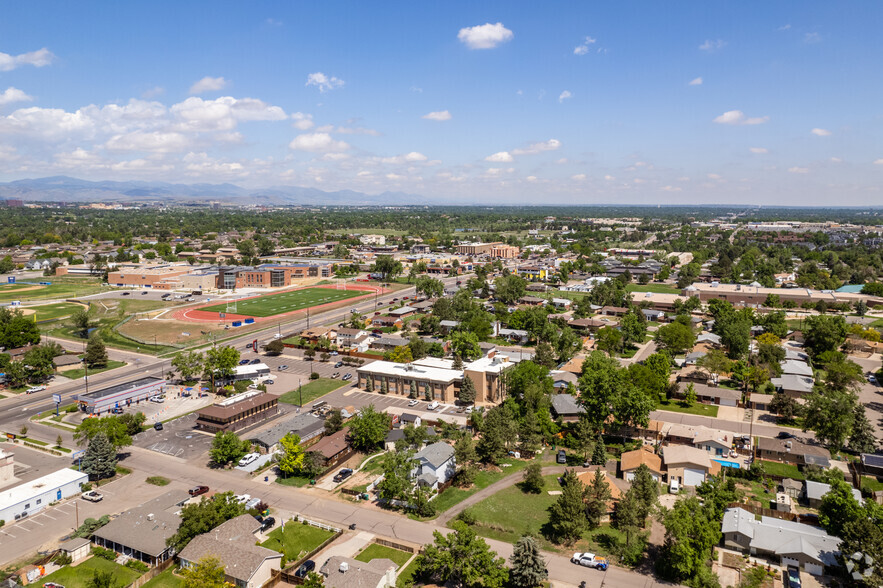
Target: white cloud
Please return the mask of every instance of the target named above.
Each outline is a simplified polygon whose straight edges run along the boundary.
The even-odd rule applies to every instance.
[[[583,181],[587,178],[586,174],[576,174],[571,176],[571,179],[575,181]]]
[[[581,44],[574,48],[573,53],[576,55],[586,55],[589,51],[589,45],[596,43],[596,39],[587,36]]]
[[[355,135],[360,135],[379,136],[382,134],[380,132],[374,129],[367,128],[361,127],[346,127],[338,126],[333,129],[333,132],[340,134]]]
[[[612,181],[616,179],[614,176],[608,174],[604,176],[604,179],[608,181]]]
[[[812,134],[818,136],[823,137],[832,135],[831,131],[825,129],[819,128],[813,128],[811,131]]]
[[[712,52],[718,50],[722,48],[726,45],[726,42],[720,39],[715,40],[707,39],[703,44],[698,47],[701,51]]]
[[[501,151],[493,154],[485,158],[485,161],[498,163],[509,162],[513,162],[513,157],[509,152],[505,151]]]
[[[678,192],[682,191],[682,188],[677,186],[665,185],[660,188],[661,191],[670,192]]]
[[[568,163],[568,159],[565,157],[561,158],[560,158],[555,162],[558,164],[564,164]]]
[[[873,163],[876,165],[883,165],[883,158],[882,158],[875,160]]]
[[[718,174],[714,173],[710,173],[706,175],[708,176],[707,177],[712,180],[721,180],[722,178],[722,176]]]
[[[809,173],[809,169],[805,167],[799,167],[795,166],[795,167],[788,168],[788,172],[798,174],[804,174]]]
[[[310,133],[296,136],[291,142],[289,146],[291,149],[312,152],[338,152],[347,150],[350,146],[346,142],[340,141],[336,141],[327,133]]]
[[[280,107],[267,104],[259,99],[249,98],[238,99],[227,96],[208,101],[197,97],[192,97],[171,107],[170,112],[180,119],[179,127],[189,130],[207,131],[212,130],[229,131],[233,129],[238,122],[253,121],[275,121],[287,119],[287,115]]]
[[[813,44],[821,42],[822,39],[820,34],[816,32],[807,32],[804,36],[804,42],[808,44]]]
[[[123,135],[117,135],[108,140],[106,148],[112,151],[145,151],[161,153],[185,151],[189,147],[190,141],[185,135],[175,132],[148,132],[136,131]]]
[[[786,31],[791,29],[791,24],[786,24],[781,26],[776,29],[778,31]]]
[[[148,100],[163,95],[165,92],[165,88],[159,86],[155,86],[146,90],[141,94],[141,98]]]
[[[31,65],[35,67],[43,67],[49,65],[55,58],[54,54],[45,47],[36,51],[15,55],[11,55],[0,52],[0,71],[10,71],[24,65]]]
[[[405,176],[393,173],[387,173],[385,177],[390,180],[395,181],[400,181],[406,179],[406,177]]]
[[[321,72],[316,72],[308,75],[308,79],[305,85],[308,86],[316,86],[321,93],[344,86],[345,82],[341,79],[332,76],[330,77]]]
[[[300,112],[296,112],[291,115],[293,121],[292,126],[300,130],[308,130],[314,126],[313,115]]]
[[[749,150],[751,153],[758,154],[764,154],[768,153],[768,149],[767,148],[759,147],[750,147]]]
[[[228,86],[229,82],[222,77],[215,77],[206,76],[192,85],[189,91],[190,95],[196,95],[208,92],[220,91]]]
[[[565,100],[569,99],[573,96],[571,92],[567,90],[565,90],[559,95],[558,99],[559,103],[561,103]]]
[[[513,32],[505,27],[500,21],[494,24],[488,23],[476,26],[463,28],[458,32],[458,39],[471,49],[491,49],[502,43],[510,41],[514,36]]]
[[[441,111],[436,111],[430,112],[420,118],[429,120],[438,121],[446,121],[451,120],[452,116],[448,110]]]
[[[636,184],[643,184],[647,183],[647,180],[642,178],[636,178],[632,181]]]
[[[422,93],[423,91],[423,89],[419,87],[415,86],[412,86],[408,89],[412,92],[417,93]]]
[[[736,125],[753,125],[762,124],[768,122],[769,118],[768,116],[760,117],[754,117],[750,118],[745,116],[744,112],[737,110],[732,110],[724,113],[714,119],[714,122],[719,124]]]
[[[703,78],[701,77],[696,77],[687,84],[691,86],[696,86],[704,84],[703,83]]]
[[[560,148],[561,142],[556,139],[551,139],[547,141],[535,143],[530,145],[524,149],[516,149],[511,152],[514,155],[530,155],[548,151],[554,151]]]
[[[532,183],[537,181],[537,177],[532,175],[525,177],[526,182],[527,181]]]
[[[837,157],[831,157],[829,161],[833,163],[841,163],[843,160],[841,158]]]
[[[8,87],[0,96],[0,107],[17,102],[24,102],[31,101],[34,99],[25,93],[25,92],[14,87]]]

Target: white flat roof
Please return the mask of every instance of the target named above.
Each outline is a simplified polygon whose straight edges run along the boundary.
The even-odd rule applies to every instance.
[[[19,485],[0,492],[0,510],[16,505],[37,495],[56,489],[73,482],[88,480],[88,476],[84,473],[68,468],[64,468],[37,479]]]
[[[235,366],[233,370],[235,375],[239,375],[253,373],[264,370],[269,370],[269,368],[266,364],[262,363],[251,365],[250,364],[244,365],[239,365]]]
[[[363,367],[357,368],[359,372],[377,375],[395,376],[404,378],[423,379],[439,382],[449,383],[455,380],[461,379],[463,375],[463,371],[443,368],[433,367],[415,364],[407,364],[384,361],[376,361]]]

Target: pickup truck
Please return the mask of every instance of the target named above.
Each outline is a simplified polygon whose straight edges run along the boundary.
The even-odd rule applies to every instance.
[[[608,568],[608,562],[606,558],[600,557],[592,553],[574,553],[571,559],[572,562],[579,565],[604,571]]]
[[[93,489],[82,494],[82,499],[92,502],[99,502],[103,499],[103,495]]]

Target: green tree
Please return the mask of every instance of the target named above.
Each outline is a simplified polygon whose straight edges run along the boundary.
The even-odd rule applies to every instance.
[[[644,521],[640,516],[640,501],[633,487],[627,491],[615,505],[614,515],[613,520],[616,528],[625,534],[625,541],[627,546],[631,545],[632,538],[638,534],[643,526]]]
[[[326,416],[324,423],[325,435],[331,435],[341,430],[344,423],[340,409],[332,409]]]
[[[454,447],[456,463],[461,466],[465,466],[469,463],[473,462],[477,460],[477,455],[473,438],[469,433],[460,436],[455,442]]]
[[[272,340],[263,347],[267,355],[274,356],[279,356],[284,352],[285,346],[282,340],[277,338]]]
[[[211,448],[209,454],[213,463],[220,466],[224,466],[230,463],[238,460],[247,453],[250,448],[248,441],[242,440],[232,431],[218,431],[213,439]]]
[[[664,542],[657,560],[657,568],[663,577],[671,580],[684,581],[707,576],[709,572],[707,564],[712,555],[713,546],[717,544],[720,538],[720,521],[714,518],[709,510],[703,507],[696,497],[679,498],[672,508],[666,511],[662,518],[666,531]]]
[[[554,539],[558,542],[570,545],[581,538],[585,532],[589,530],[589,522],[586,516],[586,511],[584,502],[585,488],[578,478],[573,470],[566,470],[562,479],[562,490],[555,503],[549,507],[549,528]]]
[[[687,407],[691,407],[695,404],[697,400],[697,396],[694,385],[691,381],[687,386],[685,392],[685,396],[684,401]]]
[[[415,284],[415,290],[418,295],[422,294],[429,298],[436,298],[441,297],[444,293],[444,284],[440,280],[426,276],[417,277]]]
[[[514,546],[510,561],[509,581],[511,586],[518,588],[534,588],[542,585],[548,577],[547,567],[536,540],[530,536],[522,536]]]
[[[388,361],[399,363],[409,363],[413,361],[413,359],[410,346],[397,346],[386,353],[384,359]]]
[[[418,484],[413,487],[408,500],[409,510],[422,517],[434,517],[436,513],[435,503],[431,499],[434,492],[431,488]]]
[[[15,265],[12,259],[11,255],[4,255],[0,261],[0,273],[7,274],[11,272],[15,269]]]
[[[108,364],[108,354],[101,336],[94,332],[89,338],[84,355],[84,361],[87,367],[92,368],[105,368]]]
[[[852,487],[845,481],[833,478],[830,482],[831,490],[823,496],[819,508],[819,523],[831,536],[841,537],[848,523],[858,519],[865,515],[863,508],[852,494]]]
[[[526,467],[523,472],[522,484],[522,488],[528,492],[536,494],[541,493],[545,484],[545,480],[542,474],[542,464],[537,460],[532,460]]]
[[[350,422],[350,441],[353,447],[358,450],[369,452],[382,445],[390,428],[390,415],[376,410],[373,403],[359,410]]]
[[[306,588],[323,588],[325,587],[323,576],[311,570],[307,575],[302,585]]]
[[[607,502],[611,497],[610,484],[606,481],[606,477],[599,468],[595,473],[593,479],[586,489],[585,495],[586,507],[586,518],[591,529],[597,528],[603,515],[607,513]]]
[[[193,381],[203,368],[203,354],[197,351],[183,351],[175,354],[171,362],[172,367],[178,372],[183,381]]]
[[[481,356],[481,349],[479,345],[479,338],[475,333],[471,332],[458,331],[453,333],[451,341],[451,345],[452,351],[456,357],[464,358],[468,360],[476,359]]]
[[[77,443],[81,445],[89,442],[99,433],[103,434],[109,441],[116,451],[132,444],[132,439],[128,431],[129,427],[126,421],[121,420],[118,416],[112,415],[105,417],[84,419],[77,428],[74,434],[74,438]]]
[[[305,453],[300,444],[301,441],[300,436],[290,432],[279,440],[281,451],[277,456],[277,468],[287,477],[302,470]]]
[[[496,298],[504,304],[511,305],[515,303],[525,294],[527,283],[523,278],[514,274],[500,277],[494,280]]]
[[[611,356],[621,352],[623,348],[623,335],[621,331],[613,327],[605,326],[598,330],[596,337],[596,349],[607,352]]]
[[[659,347],[670,352],[675,355],[683,353],[692,348],[695,343],[695,335],[690,327],[679,322],[674,322],[667,325],[661,326],[657,331],[656,342]]]
[[[703,356],[697,360],[696,364],[700,369],[704,369],[709,375],[715,374],[719,375],[731,372],[733,363],[726,355],[723,351],[716,349],[711,349]]]
[[[459,393],[459,401],[463,404],[473,404],[476,399],[476,391],[475,384],[469,376],[464,374]]]
[[[406,501],[409,497],[412,485],[411,480],[411,473],[414,468],[413,451],[391,451],[383,455],[381,462],[383,477],[376,487],[377,495],[384,500],[401,500]]]
[[[89,475],[90,479],[98,480],[113,477],[116,472],[117,457],[116,450],[104,433],[99,432],[90,439],[81,464],[82,471]]]
[[[234,499],[232,491],[216,494],[211,500],[203,499],[196,503],[186,504],[180,512],[181,521],[177,532],[165,542],[170,546],[180,553],[193,537],[210,531],[228,520],[245,513],[245,506]]]
[[[647,322],[642,312],[638,308],[633,308],[623,316],[620,325],[624,346],[642,344],[647,333]]]
[[[540,341],[537,345],[533,362],[536,364],[550,369],[556,367],[556,359],[554,350],[551,345],[551,344],[546,341]]]
[[[849,437],[848,448],[851,451],[857,453],[872,453],[876,450],[877,440],[875,430],[866,415],[865,406],[857,402],[854,411],[854,419],[851,433]]]
[[[76,334],[81,338],[87,338],[90,330],[93,325],[88,309],[82,308],[72,314],[69,320],[71,325],[74,329]]]
[[[848,330],[845,320],[842,316],[811,316],[806,318],[804,325],[804,344],[811,356],[815,357],[827,351],[837,351],[845,342]]]
[[[208,556],[200,559],[195,566],[182,568],[181,573],[184,579],[183,582],[183,588],[224,588],[227,586],[224,565],[216,557]]]
[[[113,588],[116,584],[116,578],[112,571],[106,571],[96,570],[92,572],[91,577],[86,580],[85,584],[86,588]]]
[[[777,391],[774,395],[769,405],[770,412],[779,415],[787,421],[791,421],[802,412],[800,406],[793,398],[782,392]]]
[[[804,407],[804,416],[803,431],[810,430],[814,431],[818,439],[827,444],[835,451],[842,449],[846,440],[852,433],[855,416],[855,408],[857,401],[853,393],[831,389],[826,389],[816,386],[813,391],[806,398],[806,403]]]
[[[584,462],[588,462],[595,444],[595,430],[592,423],[586,417],[580,416],[576,422],[571,426],[570,434],[572,438],[573,448],[582,455]]]
[[[216,379],[225,380],[231,377],[234,373],[234,368],[237,366],[240,359],[240,352],[232,346],[215,346],[206,350],[203,365],[206,373],[205,378],[211,380],[214,389]]]
[[[416,573],[417,577],[439,584],[449,584],[453,586],[471,588],[502,588],[508,580],[508,571],[502,558],[495,558],[493,553],[485,541],[477,536],[466,524],[460,521],[453,521],[450,525],[453,531],[445,535],[437,531],[433,532],[434,542],[426,547],[415,561]]]
[[[139,411],[135,413],[127,413],[120,415],[117,417],[124,427],[126,432],[130,437],[142,432],[142,427],[146,420],[144,413]]]
[[[485,463],[495,464],[507,454],[509,444],[513,436],[512,432],[515,426],[514,418],[508,406],[504,404],[493,408],[488,411],[481,426],[481,435],[476,448],[477,456]]]
[[[642,464],[635,470],[630,491],[634,493],[636,513],[639,519],[641,528],[645,525],[647,517],[658,501],[659,485],[649,468],[644,464]]]
[[[385,281],[393,279],[402,273],[403,269],[402,262],[395,260],[391,255],[381,255],[376,258],[373,270],[375,272],[381,274],[383,280]]]

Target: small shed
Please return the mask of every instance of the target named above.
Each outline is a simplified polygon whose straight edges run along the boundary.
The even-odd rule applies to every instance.
[[[91,541],[87,538],[74,538],[60,545],[60,550],[71,557],[71,562],[75,563],[89,556],[90,552],[90,547]]]

